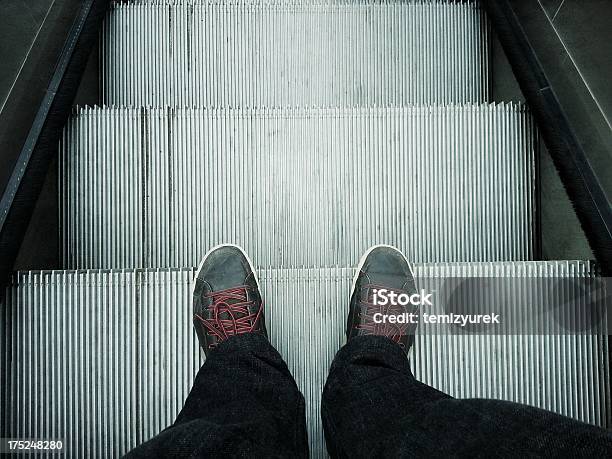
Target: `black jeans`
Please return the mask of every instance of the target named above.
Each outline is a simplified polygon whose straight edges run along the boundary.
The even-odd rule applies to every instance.
[[[323,394],[321,412],[328,450],[332,456],[341,457],[524,456],[563,456],[608,457],[612,454],[612,433],[544,410],[508,402],[478,399],[458,400],[419,382],[412,375],[407,358],[399,347],[384,337],[368,336],[353,339],[336,354]],[[155,437],[130,452],[127,457],[212,457],[227,456],[250,457],[307,457],[308,451],[303,399],[286,365],[276,350],[261,335],[241,335],[228,340],[209,356],[197,375],[194,385],[175,423]]]

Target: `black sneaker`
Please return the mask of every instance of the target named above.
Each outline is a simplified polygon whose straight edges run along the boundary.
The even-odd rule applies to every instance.
[[[193,322],[201,347],[207,355],[220,343],[232,336],[248,333],[259,333],[267,337],[261,297],[257,278],[252,264],[243,250],[238,246],[227,244],[212,248],[204,257],[198,268],[193,289]]]
[[[408,314],[413,313],[412,320],[418,320],[418,307],[411,304],[401,305],[399,301],[384,303],[381,294],[384,290],[404,299],[417,292],[413,271],[411,266],[403,254],[394,247],[383,245],[378,245],[369,249],[362,257],[356,272],[353,282],[347,328],[347,341],[356,336],[373,335],[385,336],[401,346],[406,354],[412,344],[417,324],[408,322]],[[389,316],[404,316],[405,323],[388,323]],[[386,316],[385,323],[376,323],[375,319],[379,322]]]

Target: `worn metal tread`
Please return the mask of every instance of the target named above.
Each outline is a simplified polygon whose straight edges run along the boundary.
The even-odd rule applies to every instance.
[[[488,100],[488,53],[486,17],[476,2],[437,1],[347,2],[243,1],[223,2],[164,1],[114,3],[107,16],[101,41],[100,70],[102,101],[107,104],[236,107],[399,105],[410,103],[482,102]]]
[[[190,289],[195,269],[188,269],[55,271],[17,273],[2,310],[2,353],[3,395],[7,408],[0,417],[3,437],[37,438],[64,437],[69,457],[117,457],[170,424],[182,405],[201,362],[196,336],[192,329]],[[532,404],[599,425],[605,425],[609,417],[607,336],[585,333],[568,336],[417,336],[411,364],[417,378],[455,396],[498,398]],[[349,268],[259,269],[271,341],[285,359],[306,399],[312,457],[325,456],[319,412],[320,394],[331,360],[344,341],[344,328],[353,269]],[[454,277],[581,278],[596,276],[596,268],[587,261],[416,264],[417,280]],[[540,298],[531,296],[513,306],[519,314],[527,312]],[[560,300],[573,293],[561,291]]]
[[[210,245],[233,241],[245,247],[259,266],[348,266],[356,263],[361,253],[374,243],[388,243],[400,248],[417,262],[530,260],[534,257],[535,170],[536,136],[529,112],[523,104],[506,104],[409,106],[396,108],[265,109],[87,108],[77,110],[64,131],[59,165],[61,222],[64,268],[110,268],[175,267],[195,265]]]

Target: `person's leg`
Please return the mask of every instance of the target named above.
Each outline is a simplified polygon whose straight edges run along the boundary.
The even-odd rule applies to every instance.
[[[348,343],[338,353],[332,365],[322,398],[322,416],[328,450],[333,457],[386,457],[451,455],[456,456],[545,456],[556,455],[609,456],[612,452],[612,436],[609,432],[542,410],[513,403],[490,400],[457,400],[415,380],[406,357],[415,327],[379,325],[373,322],[373,314],[377,312],[396,314],[411,312],[394,306],[381,308],[373,305],[372,288],[385,288],[399,292],[416,292],[410,266],[401,253],[389,248],[378,248],[362,259],[354,284],[347,329]]]
[[[328,449],[332,457],[390,457],[479,456],[513,457],[522,456],[573,456],[610,457],[612,453],[612,433],[547,411],[513,403],[478,399],[455,399],[419,382],[413,377],[406,357],[400,347],[387,338],[375,336],[353,338],[338,353],[334,361],[323,393],[322,414]]]
[[[306,457],[308,450],[305,425],[304,400],[280,355],[262,335],[250,334],[231,338],[219,344],[218,348],[212,352],[198,373],[191,391],[175,423],[155,437],[130,452],[127,457],[213,457],[226,456],[249,457]]]
[[[132,450],[126,457],[306,457],[308,453],[304,401],[283,359],[268,341],[264,323],[263,308],[256,277],[248,259],[238,247],[223,246],[208,253],[200,266],[194,290],[194,325],[201,345],[207,357],[196,378],[192,389],[174,424],[152,439]]]

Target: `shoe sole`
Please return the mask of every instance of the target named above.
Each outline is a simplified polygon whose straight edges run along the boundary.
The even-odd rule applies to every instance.
[[[379,244],[370,247],[362,256],[360,260],[353,278],[350,296],[351,299],[355,289],[356,283],[360,272],[367,258],[372,251],[378,248],[384,247],[385,248],[390,248],[398,252],[403,258],[406,262],[409,268],[412,277],[416,286],[416,278],[411,264],[403,253],[397,248],[393,246],[385,244]]]
[[[191,291],[191,298],[193,303],[194,293],[195,293],[196,281],[199,276],[201,270],[207,258],[215,251],[221,248],[226,247],[232,247],[238,249],[246,259],[248,263],[250,268],[254,275],[258,290],[261,292],[261,289],[257,273],[251,260],[247,253],[239,246],[235,244],[226,243],[224,244],[220,244],[210,249],[204,256],[199,264],[192,282]]]

